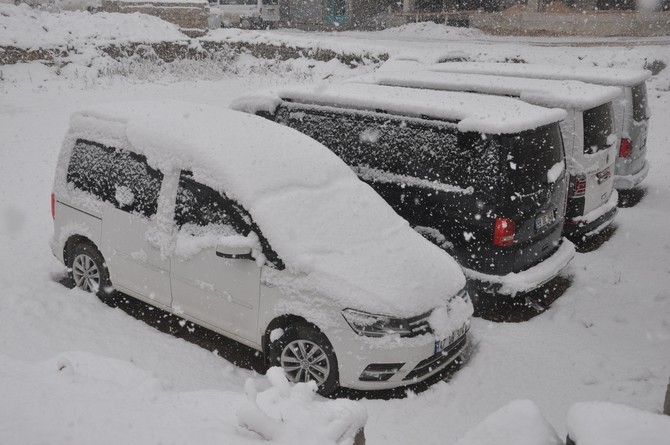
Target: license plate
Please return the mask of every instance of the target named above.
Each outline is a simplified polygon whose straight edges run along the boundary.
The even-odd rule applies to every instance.
[[[546,213],[536,218],[535,223],[535,230],[539,230],[555,221],[555,213],[556,212],[553,211]]]
[[[446,338],[441,340],[437,340],[435,343],[435,355],[441,352],[445,349],[455,341],[466,333],[468,329],[466,323],[458,329],[453,332],[450,336]]]
[[[597,173],[596,175],[598,182],[598,184],[601,184],[606,181],[611,177],[611,171],[609,167],[607,167],[607,168]]]

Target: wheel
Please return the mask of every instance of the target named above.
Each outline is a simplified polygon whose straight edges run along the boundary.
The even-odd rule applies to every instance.
[[[75,286],[80,288],[85,291],[94,293],[100,296],[108,296],[111,292],[112,286],[107,268],[101,253],[92,245],[88,243],[83,242],[75,245],[68,256],[68,270],[71,279]]]
[[[338,373],[338,363],[332,346],[326,336],[315,326],[305,323],[284,327],[284,334],[269,345],[269,356],[271,366],[280,366],[284,371],[288,380],[294,383],[311,381],[315,381],[318,386],[317,392],[325,397],[336,390],[339,382]]]

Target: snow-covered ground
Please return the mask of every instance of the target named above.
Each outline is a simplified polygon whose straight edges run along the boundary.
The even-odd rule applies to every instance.
[[[264,443],[263,438],[239,426],[237,412],[249,404],[247,378],[261,391],[271,386],[265,377],[237,367],[209,351],[159,331],[79,290],[68,290],[56,281],[65,269],[52,257],[47,243],[52,231],[49,202],[56,157],[72,111],[85,105],[127,99],[173,98],[225,106],[238,95],[277,84],[330,81],[368,72],[371,66],[350,70],[337,62],[321,63],[306,59],[277,63],[242,57],[225,69],[179,65],[183,69],[100,76],[92,68],[74,63],[60,68],[37,65],[0,66],[0,314],[0,442],[8,444],[55,443],[230,443]],[[652,118],[648,141],[651,170],[645,182],[646,195],[636,207],[619,209],[614,236],[596,251],[577,255],[571,265],[572,285],[547,312],[525,323],[507,324],[474,319],[471,337],[475,346],[470,362],[448,382],[441,382],[422,393],[395,400],[362,400],[368,416],[365,433],[368,444],[453,444],[487,416],[515,399],[530,399],[564,439],[566,414],[574,402],[609,401],[659,413],[670,375],[670,213],[670,67],[648,82]],[[579,40],[579,47],[551,39],[516,41],[483,36],[475,31],[448,30],[441,36],[430,24],[382,33],[310,34],[283,30],[270,34],[221,30],[216,38],[226,38],[233,34],[249,39],[302,39],[320,46],[388,52],[393,55],[408,53],[425,61],[460,52],[484,61],[519,57],[532,62],[581,63],[639,68],[658,59],[670,65],[670,44],[659,39],[647,42]],[[299,435],[275,435],[279,443],[324,443],[324,437],[303,432]]]

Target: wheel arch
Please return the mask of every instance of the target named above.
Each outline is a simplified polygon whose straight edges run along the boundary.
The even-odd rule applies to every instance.
[[[279,328],[284,330],[288,327],[303,324],[324,336],[328,341],[332,348],[332,342],[321,328],[314,323],[301,316],[293,314],[283,314],[272,319],[265,329],[262,339],[262,348],[265,364],[269,366],[269,354],[270,336],[272,331]]]
[[[100,248],[88,237],[84,235],[78,234],[74,234],[69,237],[63,246],[63,258],[65,263],[68,268],[69,266],[69,257],[70,253],[75,246],[81,243],[87,243],[91,245],[100,252]]]

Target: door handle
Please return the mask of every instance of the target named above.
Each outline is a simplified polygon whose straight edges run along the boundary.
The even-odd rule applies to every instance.
[[[255,260],[253,256],[249,253],[237,254],[233,254],[225,253],[218,251],[216,251],[216,256],[228,259],[252,260]]]

